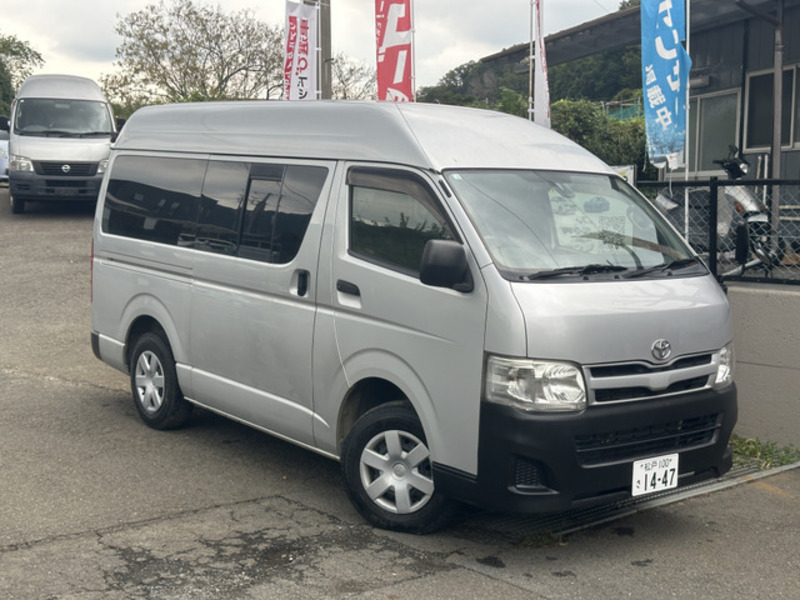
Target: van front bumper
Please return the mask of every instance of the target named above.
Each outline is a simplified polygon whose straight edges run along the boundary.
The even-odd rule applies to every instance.
[[[437,464],[433,467],[437,489],[446,495],[490,509],[522,513],[548,513],[617,501],[631,496],[634,461],[679,452],[679,486],[722,475],[732,467],[732,453],[728,442],[737,418],[736,389],[734,385],[720,391],[706,390],[675,397],[604,406],[592,406],[578,414],[557,414],[527,413],[511,407],[482,402],[477,476],[468,475]]]
[[[96,201],[102,180],[102,175],[80,176],[67,176],[41,175],[37,173],[14,171],[9,178],[9,191],[12,196],[21,200],[28,201],[52,202],[65,201]]]

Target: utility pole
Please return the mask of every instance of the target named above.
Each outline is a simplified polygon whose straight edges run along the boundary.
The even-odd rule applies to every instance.
[[[320,46],[321,50],[320,59],[320,87],[322,99],[332,99],[332,63],[333,59],[331,53],[331,19],[330,4],[331,0],[319,0],[320,8]]]

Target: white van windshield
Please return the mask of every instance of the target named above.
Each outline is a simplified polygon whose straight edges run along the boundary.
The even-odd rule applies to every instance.
[[[16,134],[47,137],[92,137],[111,136],[113,129],[110,115],[106,104],[96,101],[65,99],[27,98],[19,100],[16,109],[14,130]]]
[[[628,278],[648,276],[695,275],[708,272],[683,242],[662,219],[648,201],[617,176],[564,172],[513,170],[462,170],[446,172],[445,176],[478,230],[501,273],[511,280],[536,280],[560,278]]]

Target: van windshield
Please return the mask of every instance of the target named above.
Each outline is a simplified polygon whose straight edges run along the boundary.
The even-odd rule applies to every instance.
[[[706,270],[676,233],[668,226],[646,199],[619,177],[600,174],[519,170],[457,170],[445,172],[447,180],[469,215],[502,275],[510,280],[595,279],[623,279],[639,277],[686,276],[705,274]]]
[[[19,100],[16,109],[14,131],[20,135],[51,137],[110,137],[113,131],[110,113],[105,103],[98,101],[59,99],[26,98]]]

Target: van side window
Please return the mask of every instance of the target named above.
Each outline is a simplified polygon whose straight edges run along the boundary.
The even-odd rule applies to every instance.
[[[251,169],[250,180],[239,251],[239,256],[272,263],[283,264],[290,262],[297,254],[309,223],[313,211],[327,176],[327,169],[323,167],[291,165],[287,166],[277,165],[254,164]]]
[[[205,160],[133,156],[119,156],[115,162],[112,174],[108,184],[102,219],[102,229],[107,233],[172,245],[191,246],[193,242],[201,185],[206,164]]]
[[[197,249],[235,256],[238,247],[242,205],[247,189],[250,164],[245,162],[209,161],[202,192],[198,223],[197,240]]]
[[[414,275],[418,274],[424,247],[429,239],[454,240],[456,236],[437,200],[424,181],[411,173],[374,169],[351,169],[347,176],[350,187],[350,208],[349,251],[354,255]]]

